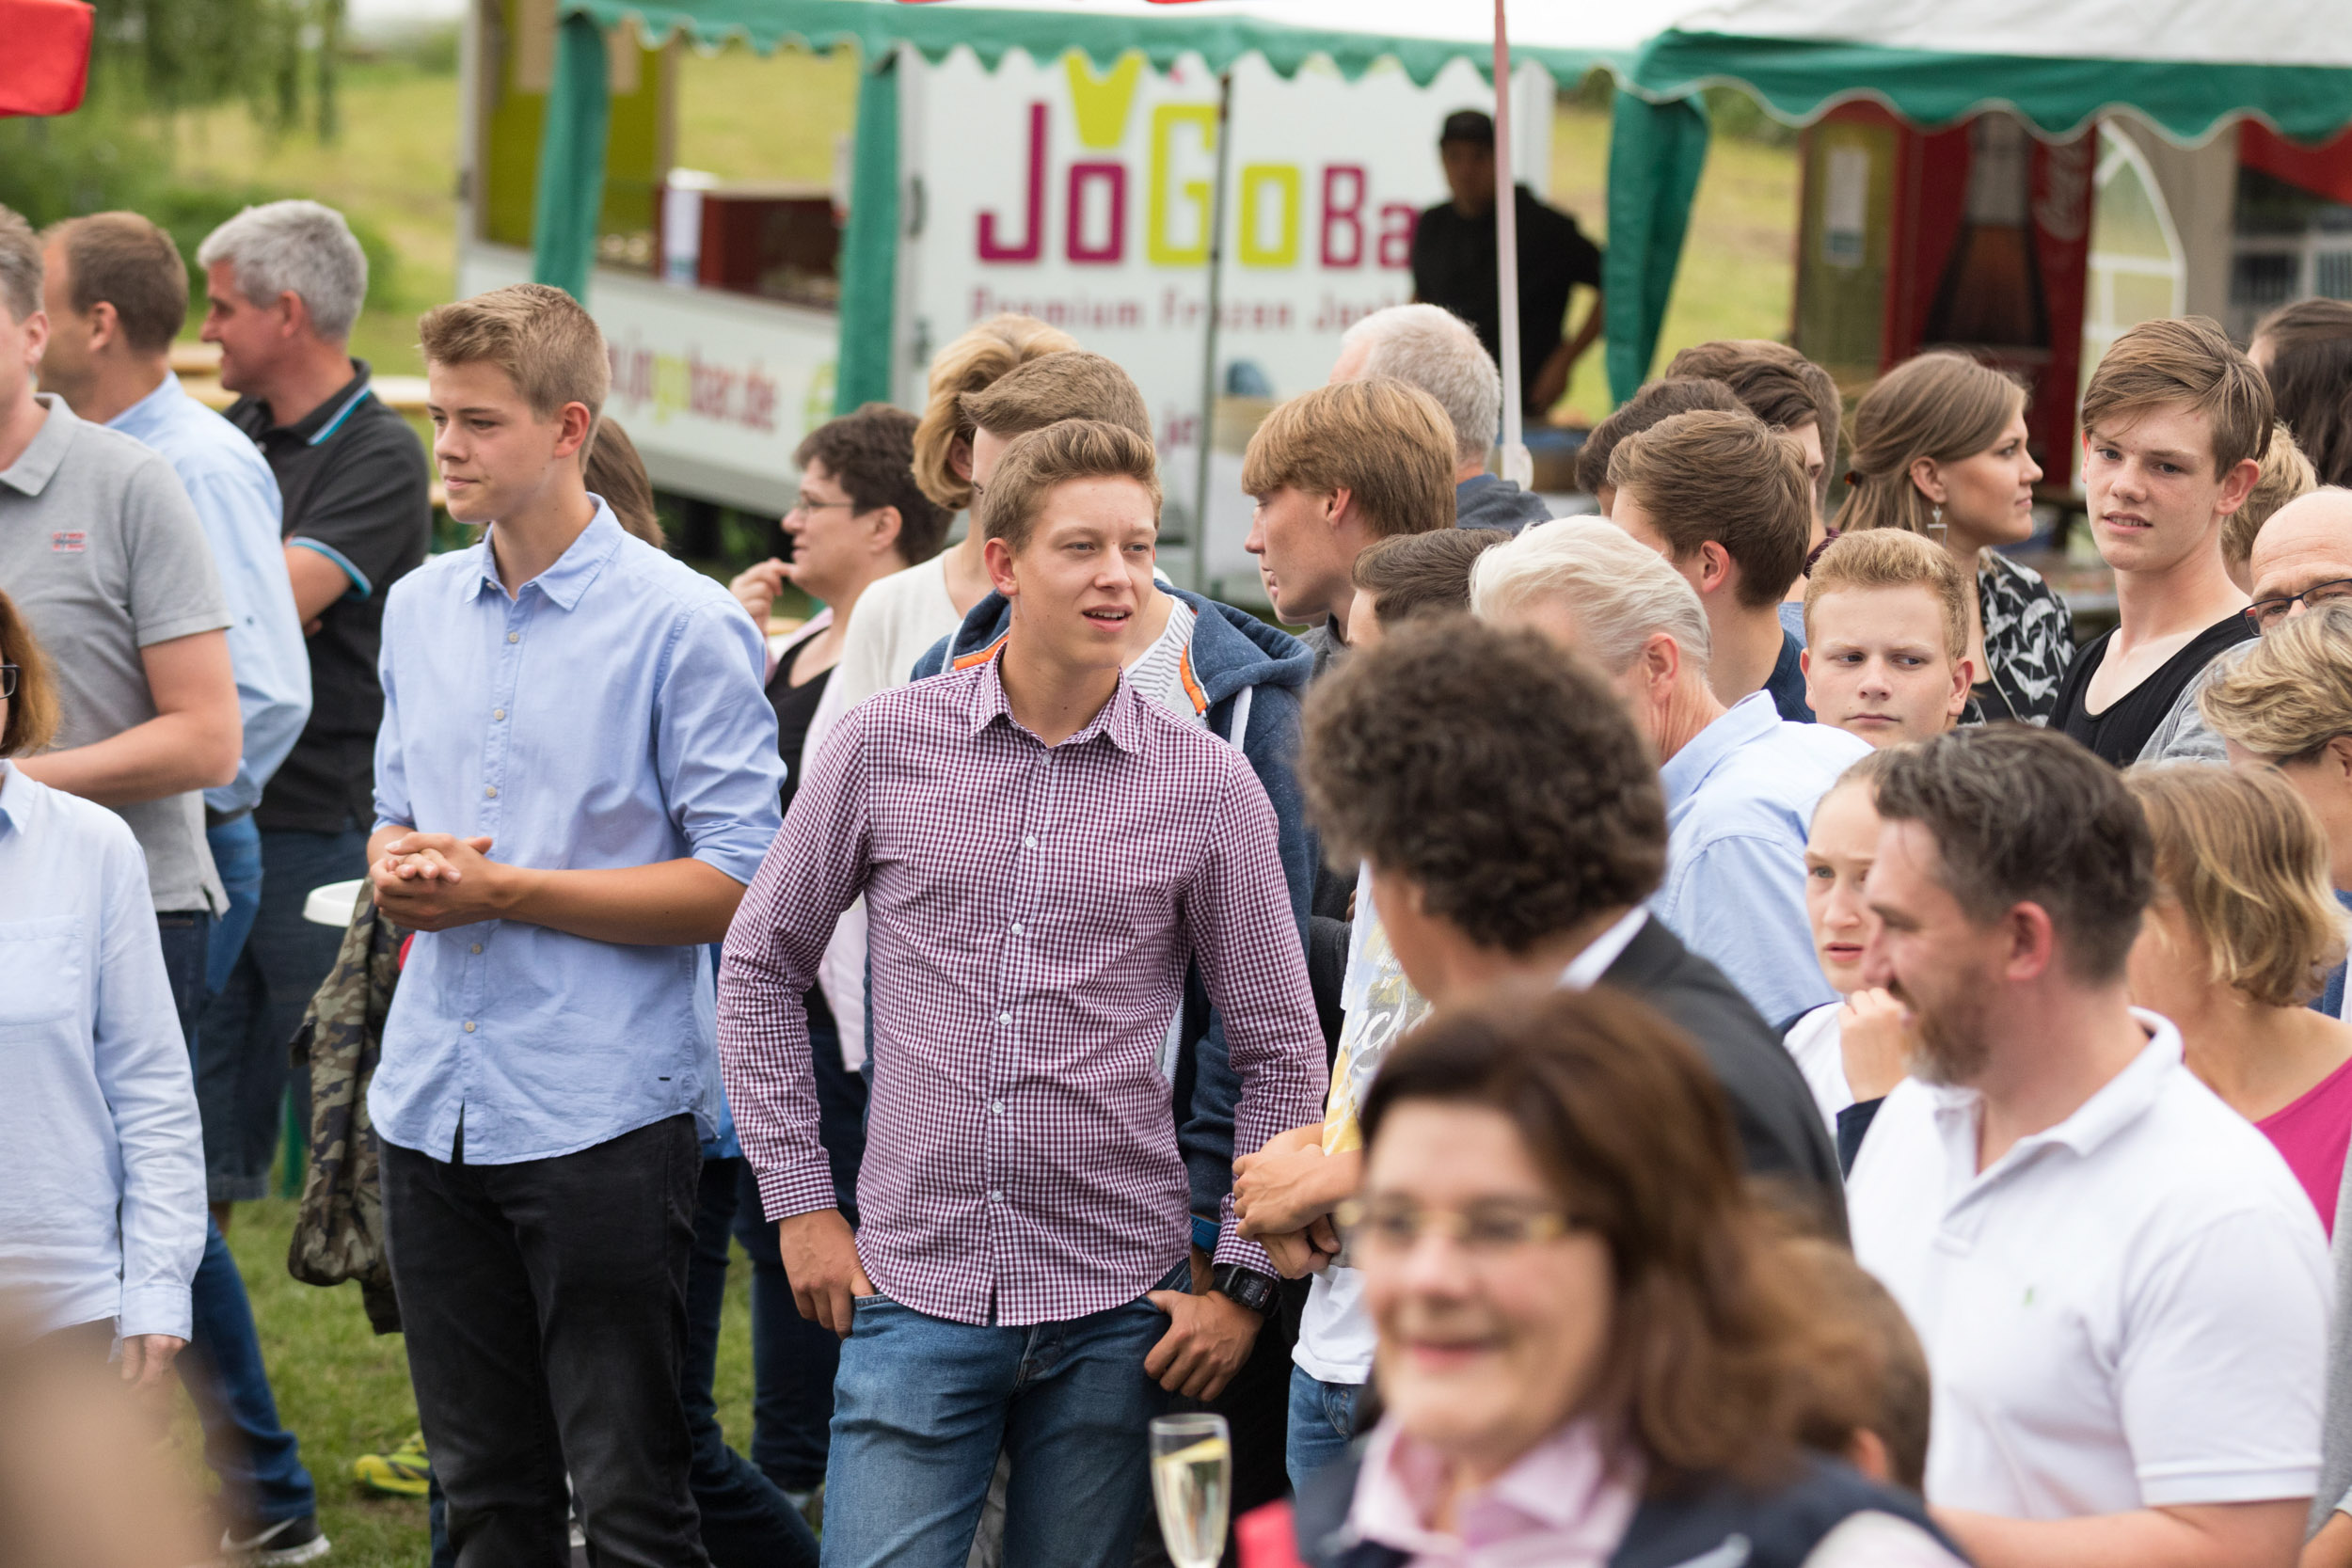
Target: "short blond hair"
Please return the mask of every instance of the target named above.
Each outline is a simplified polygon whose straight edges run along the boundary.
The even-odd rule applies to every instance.
[[[1703,671],[1710,656],[1711,637],[1704,608],[1695,590],[1665,558],[1610,523],[1588,517],[1568,517],[1529,526],[1514,538],[1481,553],[1471,570],[1472,613],[1489,622],[1529,604],[1549,601],[1560,604],[1575,617],[1584,654],[1613,676],[1629,668],[1649,636],[1661,631],[1675,640],[1687,663]]]
[[[2249,564],[2252,546],[2268,519],[2289,502],[2319,487],[2314,467],[2282,422],[2274,422],[2269,447],[2262,460],[2259,479],[2244,503],[2224,520],[2219,538],[2222,559],[2233,571],[2243,572]]]
[[[2120,420],[2163,406],[2185,406],[2206,416],[2211,435],[2216,476],[2224,475],[2242,460],[2262,458],[2267,449],[2274,421],[2273,397],[2260,372],[2210,317],[2189,316],[2145,321],[2120,335],[2103,356],[2086,387],[2081,406],[2081,429],[2090,436]]]
[[[2279,765],[2309,760],[2335,737],[2352,734],[2352,606],[2325,604],[2300,616],[2289,618],[2259,639],[2225,655],[2197,700],[2201,714],[2217,735],[2260,758]]]
[[[1324,496],[1346,488],[1374,535],[1383,538],[1454,526],[1454,428],[1443,407],[1426,392],[1392,377],[1370,377],[1314,388],[1276,407],[1253,434],[1245,455],[1241,486],[1247,495],[1263,497],[1286,486]]]
[[[567,292],[548,285],[530,283],[508,286],[433,309],[419,320],[420,345],[428,363],[451,366],[487,362],[504,371],[539,419],[550,419],[568,404],[580,403],[590,412],[592,430],[609,392],[610,368],[605,342],[594,320]]]
[[[2329,885],[2330,851],[2326,831],[2311,807],[2277,771],[2237,769],[2211,763],[2185,762],[2135,767],[2124,781],[2143,809],[2153,842],[2158,897],[2175,903],[2210,953],[2210,978],[2264,1006],[2283,1008],[2303,1006],[2323,990],[2328,973],[2345,958],[2344,918]]]
[[[1052,491],[1063,483],[1091,479],[1127,479],[1147,491],[1155,523],[1163,499],[1152,442],[1123,425],[1099,420],[1068,420],[1019,436],[1008,445],[980,500],[977,520],[984,539],[1004,541],[1015,553],[1025,546]]]
[[[951,459],[955,443],[972,439],[973,427],[961,406],[961,396],[983,389],[1018,366],[1048,354],[1075,350],[1081,345],[1067,333],[1025,314],[1000,313],[977,324],[948,343],[933,359],[929,370],[926,407],[914,430],[913,468],[917,485],[935,503],[954,513],[971,506],[974,496],[968,480],[955,473]]]
[[[1807,643],[1815,641],[1815,605],[1820,596],[1835,592],[1878,590],[1915,587],[1927,590],[1938,604],[1944,624],[1947,651],[1956,660],[1965,656],[1968,643],[1967,594],[1972,589],[1945,550],[1919,535],[1894,529],[1876,529],[1838,535],[1822,550],[1811,566],[1803,605]]]

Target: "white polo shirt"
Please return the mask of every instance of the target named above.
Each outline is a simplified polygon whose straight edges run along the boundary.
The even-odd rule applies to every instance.
[[[1920,1337],[1932,1372],[1933,1412],[1925,1496],[1938,1505],[2033,1520],[2114,1513],[2150,1507],[2310,1497],[2317,1484],[2330,1283],[2327,1246],[2313,1210],[2272,1145],[2183,1067],[2181,1037],[2167,1020],[2135,1010],[2152,1038],[2140,1054],[2061,1124],[2021,1141],[1980,1175],[1975,1169],[1981,1101],[1975,1092],[1906,1080],[1885,1099],[1850,1177],[1847,1196],[1855,1256],[1899,1300]]]

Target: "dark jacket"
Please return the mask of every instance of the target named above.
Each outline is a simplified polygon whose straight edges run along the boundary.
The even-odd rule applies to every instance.
[[[1812,1456],[1796,1478],[1780,1486],[1756,1491],[1724,1481],[1692,1491],[1644,1497],[1609,1560],[1613,1568],[1800,1568],[1815,1547],[1839,1525],[1858,1513],[1881,1513],[1907,1520],[1959,1555],[1915,1496],[1870,1482],[1841,1462]],[[1344,1460],[1336,1462],[1309,1481],[1295,1504],[1294,1523],[1299,1559],[1311,1568],[1404,1568],[1406,1553],[1357,1538],[1347,1525],[1364,1449],[1360,1442]]]
[[[1302,699],[1315,657],[1299,640],[1234,608],[1164,583],[1160,588],[1193,610],[1197,620],[1188,656],[1212,733],[1240,745],[1276,813],[1280,856],[1293,911],[1305,944],[1316,869],[1315,844],[1306,826],[1304,800],[1295,774]],[[1186,985],[1184,1047],[1175,1085],[1179,1105],[1189,1104],[1189,1112],[1179,1116],[1179,1142],[1191,1179],[1193,1213],[1216,1216],[1232,1186],[1232,1120],[1240,1085],[1228,1057],[1221,1021],[1208,1008],[1196,972]],[[958,658],[984,651],[1009,632],[1009,603],[992,591],[969,611],[956,633],[929,649],[915,668],[915,679],[941,673]]]
[[[1790,1197],[1830,1235],[1842,1239],[1848,1234],[1839,1162],[1809,1088],[1780,1037],[1714,964],[1689,950],[1662,922],[1650,917],[1600,978],[1644,1000],[1682,1029],[1701,1050],[1727,1097],[1748,1172],[1771,1184],[1785,1183]]]
[[[1550,514],[1540,497],[1495,474],[1480,474],[1456,483],[1456,527],[1468,529],[1490,529],[1515,534],[1532,524],[1550,520]]]

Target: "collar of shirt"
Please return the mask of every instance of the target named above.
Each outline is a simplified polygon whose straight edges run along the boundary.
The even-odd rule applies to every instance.
[[[1649,915],[1646,908],[1638,904],[1605,930],[1565,966],[1558,981],[1561,989],[1582,990],[1596,985],[1639,932]]]
[[[186,395],[175,372],[167,370],[163,378],[152,390],[105,422],[107,427],[153,445],[150,437],[163,427],[173,411],[176,401]]]
[[[533,587],[559,608],[569,612],[607,564],[626,533],[602,498],[592,493],[588,497],[596,509],[590,522],[550,566],[528,580],[512,596],[516,601]],[[477,598],[485,589],[507,597],[492,547],[496,525],[492,524],[472,549],[477,567],[461,597]]]
[[[1948,1151],[1947,1168],[1961,1178],[1955,1204],[1994,1187],[2041,1156],[2042,1150],[2059,1146],[2085,1159],[2146,1114],[2154,1103],[2170,1069],[2183,1063],[2183,1040],[2173,1022],[2153,1012],[2134,1007],[2131,1015],[2150,1037],[2139,1054],[2058,1124],[2022,1138],[1993,1165],[1976,1173],[1978,1135],[1981,1118],[1981,1095],[1976,1089],[1952,1085],[1929,1085],[1938,1128]]]
[[[30,812],[29,807],[30,784],[8,760],[0,757],[0,824],[4,824],[15,834],[21,835],[28,832]]]
[[[368,361],[350,359],[354,377],[298,420],[284,426],[273,424],[269,404],[263,400],[248,395],[230,410],[232,421],[240,424],[256,440],[289,439],[314,446],[326,440],[342,425],[368,392],[373,370]]]
[[[1639,1466],[1621,1455],[1613,1468],[1591,1419],[1580,1419],[1563,1427],[1523,1455],[1489,1485],[1457,1499],[1454,1534],[1438,1532],[1425,1524],[1444,1480],[1440,1457],[1385,1419],[1369,1439],[1349,1521],[1357,1537],[1409,1553],[1415,1560],[1463,1563],[1519,1560],[1518,1548],[1541,1547],[1541,1561],[1552,1568],[1602,1568],[1615,1548],[1638,1506]]]
[[[32,499],[40,496],[59,467],[81,421],[57,393],[36,394],[48,411],[42,427],[10,467],[0,471],[0,482]]]
[[[1141,752],[1145,739],[1139,698],[1120,670],[1112,696],[1086,725],[1054,748],[1079,746],[1104,736],[1123,752],[1133,755]],[[999,720],[1024,735],[1038,739],[1012,713],[1001,678],[1001,640],[985,662],[985,674],[972,686],[966,710],[967,733],[976,736]]]
[[[1742,698],[1707,726],[1661,768],[1661,781],[1670,807],[1692,795],[1721,765],[1740,749],[1766,736],[1782,721],[1769,690],[1758,690]]]

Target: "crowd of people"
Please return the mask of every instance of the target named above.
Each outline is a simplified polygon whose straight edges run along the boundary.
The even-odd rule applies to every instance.
[[[1272,409],[1242,467],[1271,621],[1172,584],[1153,564],[1163,494],[1149,407],[1121,367],[1031,319],[988,319],[939,352],[920,415],[870,404],[807,435],[782,558],[720,584],[668,555],[592,317],[560,290],[523,284],[436,308],[418,323],[445,508],[477,541],[434,555],[425,454],[347,351],[367,263],[336,213],[296,200],[242,212],[198,250],[230,410],[210,412],[170,372],[189,277],[170,237],[135,214],[99,214],[39,234],[0,208],[0,1040],[19,1068],[0,1108],[0,1364],[106,1369],[151,1406],[177,1374],[200,1414],[229,1561],[302,1563],[330,1551],[223,1230],[266,1185],[287,1083],[342,1119],[312,1156],[296,1273],[364,1279],[374,1326],[404,1333],[438,1565],[705,1564],[1107,1565],[1158,1560],[1145,1428],[1171,1408],[1224,1415],[1248,1560],[1263,1568],[1556,1563],[2352,1565],[2352,1329],[2335,1317],[2352,1114],[2344,909],[2352,906],[2352,307],[2290,306],[2242,352],[2210,321],[2153,320],[2122,335],[2081,402],[2087,528],[2117,583],[2118,624],[2079,650],[2062,596],[2005,551],[2033,535],[2042,469],[2015,381],[1959,353],[1923,354],[1845,404],[1826,372],[1780,343],[1692,347],[1592,432],[1579,471],[1598,513],[1563,516],[1491,472],[1502,378],[1472,325],[1429,303],[1388,308],[1347,331],[1328,383]],[[748,1456],[723,1440],[711,1392],[729,1254],[750,1255],[756,1425]],[[347,932],[303,919],[312,889],[363,878]],[[788,587],[822,610],[771,627]]]

